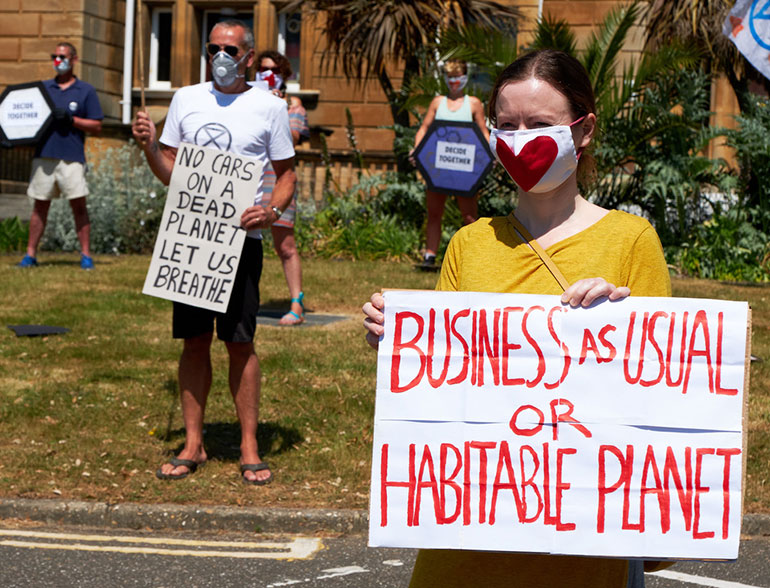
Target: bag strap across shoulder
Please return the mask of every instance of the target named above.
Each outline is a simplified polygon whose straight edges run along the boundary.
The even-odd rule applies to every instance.
[[[559,284],[563,291],[569,287],[569,283],[551,258],[532,236],[520,221],[516,217],[512,211],[507,217],[515,229],[526,243],[532,248]]]

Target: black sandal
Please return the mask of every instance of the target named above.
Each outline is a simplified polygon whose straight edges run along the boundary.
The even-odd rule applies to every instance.
[[[175,457],[173,457],[167,462],[175,468],[180,466],[188,468],[188,471],[180,474],[165,474],[160,467],[156,472],[156,478],[164,480],[180,480],[195,472],[199,466],[202,466],[206,462],[199,463],[192,460],[183,459]]]
[[[262,480],[257,479],[255,480],[250,480],[242,475],[247,471],[256,472],[266,470],[271,471],[269,466],[265,461],[258,464],[242,464],[240,467],[243,482],[250,485],[266,485],[271,483],[273,479],[273,475],[270,471],[270,475],[266,478]]]

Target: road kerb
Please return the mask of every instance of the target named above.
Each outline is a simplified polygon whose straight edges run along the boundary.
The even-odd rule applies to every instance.
[[[119,529],[216,530],[251,532],[309,534],[323,532],[339,534],[364,534],[368,528],[368,514],[365,510],[303,509],[217,506],[124,503],[112,504],[96,502],[43,499],[25,499],[3,498],[0,502],[0,519],[22,519],[54,525],[67,525],[115,528]],[[770,536],[770,514],[747,514],[743,516],[742,531],[743,536]]]

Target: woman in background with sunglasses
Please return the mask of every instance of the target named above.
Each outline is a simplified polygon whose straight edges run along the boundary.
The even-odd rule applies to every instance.
[[[296,191],[291,203],[281,216],[271,227],[275,249],[281,260],[291,299],[290,310],[280,319],[279,324],[286,326],[295,326],[304,322],[304,295],[302,288],[301,262],[294,235],[294,229],[297,201]],[[278,97],[285,98],[285,83],[293,74],[288,58],[276,51],[264,51],[257,56],[257,71],[255,79],[257,85],[266,84],[269,91]],[[288,99],[289,118],[292,136],[295,146],[303,140],[309,138],[309,130],[306,112],[299,97],[293,96]],[[265,172],[263,191],[268,199],[274,177],[270,169]]]

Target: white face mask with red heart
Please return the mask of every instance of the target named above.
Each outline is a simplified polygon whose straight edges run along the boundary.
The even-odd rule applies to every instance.
[[[525,192],[543,193],[555,190],[567,180],[576,170],[578,159],[572,134],[571,127],[584,119],[582,117],[569,125],[561,125],[525,130],[506,130],[492,129],[490,136],[490,148],[504,168],[521,190]]]
[[[270,70],[264,71],[257,71],[255,79],[258,81],[266,81],[268,84],[270,90],[279,89],[283,81],[282,76]]]
[[[447,87],[452,91],[458,92],[463,90],[467,84],[468,80],[468,75],[455,76],[451,77],[445,74],[444,73],[444,77]]]

